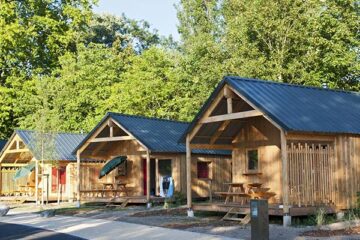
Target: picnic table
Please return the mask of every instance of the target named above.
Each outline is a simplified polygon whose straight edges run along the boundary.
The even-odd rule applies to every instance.
[[[30,196],[34,195],[35,191],[35,185],[21,185],[17,187],[20,189],[15,192],[17,193],[21,196]]]
[[[114,183],[102,183],[103,187],[103,191],[104,190],[114,189],[113,184]]]
[[[251,199],[268,199],[276,195],[274,192],[269,192],[270,188],[263,188],[261,183],[251,183],[247,184],[239,182],[240,183],[225,183],[228,187],[228,192],[215,192],[215,194],[225,197],[225,204],[228,204],[230,198],[232,197],[234,203],[235,197],[241,198],[240,203],[243,204],[247,202]],[[238,211],[240,207],[231,207],[230,209],[223,218],[223,220],[232,220],[239,221],[243,224],[247,224],[250,220],[250,213],[247,214],[242,218],[237,217],[239,211]]]
[[[128,196],[129,189],[126,187],[127,183],[114,183],[116,184],[110,183],[105,183],[101,184],[103,185],[102,189],[96,189],[86,190],[82,190],[81,193],[84,194],[90,195],[92,197],[120,197],[121,192],[122,193],[125,193],[126,196]],[[115,188],[114,186],[115,184]]]
[[[219,196],[225,197],[225,203],[226,205],[229,201],[231,196],[233,198],[233,202],[236,196],[241,197],[247,197],[245,191],[244,187],[244,183],[240,182],[235,182],[233,183],[224,183],[224,185],[228,186],[228,191],[226,192],[215,192],[216,195],[221,195]]]

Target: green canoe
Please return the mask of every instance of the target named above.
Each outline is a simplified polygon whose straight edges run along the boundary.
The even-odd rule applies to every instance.
[[[105,164],[101,170],[99,175],[99,179],[105,176],[121,164],[125,162],[127,159],[127,157],[125,156],[119,156],[112,159]]]
[[[31,163],[17,170],[13,178],[13,180],[18,180],[16,179],[22,178],[27,176],[34,170],[36,163],[34,162]]]

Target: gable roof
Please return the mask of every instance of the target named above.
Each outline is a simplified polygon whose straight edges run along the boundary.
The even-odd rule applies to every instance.
[[[339,133],[360,134],[360,93],[296,85],[254,79],[240,78],[242,77],[227,76],[221,81],[208,100],[194,119],[186,132],[190,132],[208,106],[210,105],[213,99],[225,84],[229,84],[232,88],[240,94],[271,119],[286,131],[312,132],[325,133]],[[185,135],[181,137],[183,141]]]
[[[1,140],[0,138],[0,153],[4,147],[5,146],[7,141],[5,140]]]
[[[98,124],[74,150],[73,154],[89,139],[96,130],[99,127],[110,117],[143,144],[152,152],[165,153],[186,153],[186,148],[184,144],[178,142],[181,136],[188,127],[189,123],[185,122],[139,116],[108,112],[104,118]],[[215,150],[197,150],[195,149],[191,152],[201,154],[229,155],[231,151]]]
[[[82,134],[68,133],[54,133],[54,138],[55,152],[53,158],[48,160],[76,160],[76,156],[72,154],[73,149],[84,139],[86,135]],[[34,151],[35,146],[34,141],[36,132],[31,130],[15,130],[13,137],[16,133],[18,135],[27,147],[31,151],[33,155],[35,154],[35,149]],[[12,138],[10,138],[7,144],[9,144]],[[40,159],[40,156],[35,156],[38,159]]]

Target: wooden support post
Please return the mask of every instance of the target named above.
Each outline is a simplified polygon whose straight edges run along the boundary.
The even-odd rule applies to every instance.
[[[80,174],[80,165],[81,167],[80,160],[81,160],[80,157],[80,152],[78,149],[77,154],[77,182],[76,180],[77,186],[77,204],[79,208],[80,206],[80,181],[81,183]]]
[[[148,149],[146,152],[146,194],[147,192],[146,197],[146,199],[149,204],[150,198],[150,153]]]
[[[38,186],[39,182],[38,183],[39,171],[39,164],[37,159],[35,159],[35,201],[37,206],[38,204],[38,194],[39,190]]]
[[[158,166],[159,162],[159,160],[157,157],[155,160],[155,189],[156,187],[155,192],[156,196],[160,195],[159,194],[159,164]]]
[[[2,192],[2,165],[0,162],[0,196]]]
[[[289,213],[289,191],[288,172],[288,168],[287,149],[287,145],[285,132],[282,130],[280,131],[281,137],[281,150],[282,170],[282,191],[283,205],[284,215],[288,215]]]
[[[227,98],[227,110],[228,114],[233,113],[233,111],[232,98]]]
[[[113,127],[111,125],[110,130],[110,137],[113,137]]]
[[[191,180],[192,182],[191,173],[191,152],[190,141],[190,137],[191,136],[187,135],[186,140],[186,163],[187,187],[187,206],[190,210],[192,206],[192,196],[191,185],[192,187]]]

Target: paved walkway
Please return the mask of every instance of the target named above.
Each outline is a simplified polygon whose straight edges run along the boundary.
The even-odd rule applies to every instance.
[[[63,216],[57,216],[49,218],[43,218],[36,214],[10,214],[4,217],[0,217],[0,222],[6,223],[17,224],[44,229],[61,233],[69,234],[78,237],[88,239],[97,239],[101,240],[112,239],[120,239],[139,240],[146,239],[169,240],[169,239],[176,240],[232,240],[235,238],[228,238],[221,236],[212,235],[165,228],[149,226],[144,225],[98,219]]]

